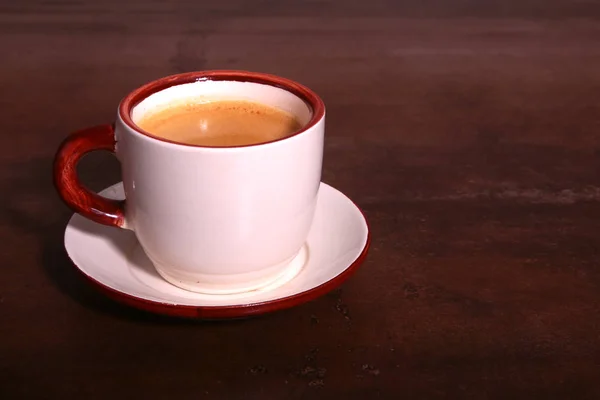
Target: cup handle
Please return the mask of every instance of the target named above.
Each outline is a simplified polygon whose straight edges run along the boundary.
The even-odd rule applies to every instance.
[[[87,153],[98,150],[107,150],[114,153],[116,143],[113,124],[106,124],[85,129],[72,133],[62,142],[55,156],[53,170],[54,184],[61,198],[72,210],[93,221],[101,224],[125,228],[125,200],[108,199],[88,190],[80,181],[77,174],[77,163]]]

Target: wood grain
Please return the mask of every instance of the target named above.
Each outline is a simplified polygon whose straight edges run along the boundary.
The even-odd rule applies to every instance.
[[[596,1],[541,0],[305,1],[123,1],[42,0],[20,2],[0,1],[0,119],[4,133],[0,137],[0,242],[3,265],[0,280],[0,398],[167,398],[195,399],[328,398],[461,398],[484,399],[529,398],[598,398],[600,306],[600,188],[598,183],[600,170],[600,3]],[[68,132],[114,120],[119,100],[139,84],[176,72],[219,68],[256,70],[295,79],[318,92],[328,105],[324,180],[349,195],[364,209],[373,230],[372,248],[365,264],[340,290],[302,306],[266,317],[225,323],[193,323],[155,317],[117,305],[88,287],[69,265],[61,240],[70,213],[52,188],[51,168],[54,152]],[[81,179],[96,191],[119,180],[118,162],[107,156],[94,154],[83,160]]]

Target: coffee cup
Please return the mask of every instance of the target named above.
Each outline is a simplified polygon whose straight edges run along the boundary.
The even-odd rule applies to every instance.
[[[164,280],[184,289],[207,294],[226,294],[250,291],[270,284],[282,276],[303,247],[311,226],[321,179],[325,117],[324,102],[310,89],[294,81],[273,75],[243,71],[200,71],[169,76],[146,84],[129,93],[120,103],[115,122],[77,131],[64,140],[57,152],[54,164],[54,182],[61,199],[74,211],[95,222],[134,231],[140,245]],[[215,114],[225,121],[241,122],[240,127],[255,126],[253,139],[203,142],[196,143],[176,136],[142,127],[145,122],[158,115],[169,123],[183,109],[203,112],[203,125],[209,132]],[[106,150],[114,153],[121,164],[125,200],[118,201],[102,197],[83,186],[77,176],[77,163],[84,154],[98,150]],[[244,124],[244,115],[263,115],[255,110],[270,110],[275,119],[269,123],[276,127],[279,120],[294,121],[298,125],[289,132],[269,137],[262,135],[261,125]],[[242,108],[239,114],[218,114],[213,107],[216,101]]]

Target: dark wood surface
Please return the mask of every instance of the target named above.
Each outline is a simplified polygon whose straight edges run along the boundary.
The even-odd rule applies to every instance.
[[[0,398],[289,399],[442,398],[498,399],[517,398],[600,398],[600,26],[599,1],[539,0],[283,1],[94,1],[68,0],[12,2],[0,1],[0,253]],[[367,262],[342,288],[306,305],[263,317],[230,322],[192,322],[152,316],[114,303],[89,288],[69,264],[61,240],[70,213],[52,188],[51,161],[58,144],[69,131],[113,120],[119,100],[129,91],[147,81],[172,73],[212,68],[245,69],[273,73],[298,80],[318,92],[329,106],[323,179],[352,197],[364,210],[372,226],[373,242]],[[93,154],[81,166],[82,179],[97,190],[119,180],[119,165],[110,155]]]

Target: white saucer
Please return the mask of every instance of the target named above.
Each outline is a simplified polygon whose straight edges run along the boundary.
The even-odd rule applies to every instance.
[[[342,193],[325,183],[321,183],[314,220],[302,256],[295,259],[297,266],[290,269],[290,273],[275,283],[259,290],[233,295],[210,295],[191,292],[172,285],[160,277],[149,260],[141,249],[133,232],[97,224],[77,214],[70,219],[65,232],[65,246],[69,257],[86,278],[108,296],[125,304],[156,313],[195,318],[233,318],[259,314],[291,307],[311,300],[337,287],[360,265],[366,256],[370,241],[370,234],[366,219],[358,207]],[[122,183],[118,183],[99,193],[107,198],[124,199]]]

